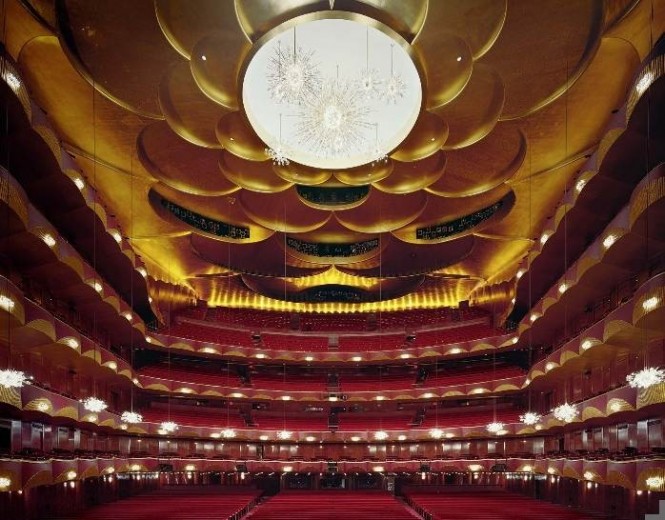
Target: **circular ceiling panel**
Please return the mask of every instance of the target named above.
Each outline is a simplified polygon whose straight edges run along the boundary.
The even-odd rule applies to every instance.
[[[245,64],[242,79],[242,102],[247,118],[259,137],[273,150],[278,150],[289,159],[308,166],[330,169],[347,169],[370,163],[399,145],[410,132],[421,108],[422,90],[419,73],[407,42],[391,29],[375,20],[360,15],[333,11],[298,17],[271,30],[256,43]]]

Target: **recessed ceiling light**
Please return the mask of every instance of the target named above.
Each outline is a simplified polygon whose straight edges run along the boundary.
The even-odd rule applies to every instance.
[[[75,177],[73,180],[74,183],[79,190],[83,190],[85,186],[85,182],[79,177]]]
[[[51,234],[47,233],[45,233],[41,238],[47,246],[53,248],[56,244],[56,240]]]

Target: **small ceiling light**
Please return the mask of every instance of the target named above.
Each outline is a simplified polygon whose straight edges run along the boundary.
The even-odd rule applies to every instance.
[[[265,359],[266,357],[266,355],[262,353],[257,353],[255,357],[258,359]]]
[[[306,356],[305,359],[305,361],[310,362],[314,360],[314,357],[312,356]]]
[[[400,358],[403,359],[407,359],[411,357],[411,355],[407,353],[402,353],[401,355],[400,353]]]
[[[445,438],[449,439],[454,437],[454,434],[450,432],[445,434]]]
[[[457,62],[461,62],[462,60],[462,56],[458,56],[456,59]]]
[[[172,433],[178,430],[178,424],[172,421],[165,421],[160,423],[160,429],[167,433]]]
[[[21,85],[21,81],[17,75],[12,72],[7,71],[3,73],[3,78],[12,91],[15,93],[20,89]]]
[[[547,469],[547,473],[551,475],[554,475],[556,472],[555,468],[550,467]]]
[[[429,432],[430,437],[435,438],[433,439],[438,439],[442,438],[444,434],[443,430],[437,427],[430,429]]]
[[[358,362],[362,361],[362,357],[360,356],[353,356],[351,361]]]
[[[486,430],[490,433],[497,433],[503,430],[504,430],[504,423],[495,421],[490,423],[486,426]]]
[[[96,292],[100,293],[101,292],[103,288],[101,284],[97,281],[96,281],[94,282],[93,282],[92,286]]]
[[[334,402],[338,401],[338,397],[334,395],[330,395],[328,399],[330,402]]]
[[[153,340],[150,336],[146,336],[146,338],[145,338],[147,343],[152,343],[153,341]]]
[[[374,432],[374,438],[377,440],[386,440],[388,437],[389,436],[387,432],[382,430],[381,430]]]
[[[108,406],[103,400],[96,397],[88,397],[80,401],[83,405],[84,409],[90,412],[97,413],[104,411]]]
[[[120,232],[116,230],[111,230],[110,233],[113,238],[118,244],[121,243],[122,239],[122,236]]]
[[[122,315],[126,320],[130,322],[133,320],[133,316],[132,316],[131,312],[125,311]]]
[[[277,433],[277,437],[281,440],[287,440],[291,438],[292,436],[292,431],[282,430],[278,432]]]
[[[286,473],[292,472],[293,470],[292,466],[284,466],[283,468],[283,472]]]
[[[361,437],[357,436],[354,436],[350,437],[350,439],[352,442],[359,442],[361,439]]]
[[[602,241],[603,246],[605,249],[609,249],[615,242],[617,237],[613,234],[610,234],[604,238],[603,243]]]
[[[141,470],[141,466],[138,464],[132,464],[130,467],[130,471],[137,472]]]
[[[660,302],[660,301],[659,297],[653,296],[643,301],[642,306],[643,310],[648,311],[654,310]]]
[[[559,406],[558,406],[552,410],[554,415],[557,420],[562,421],[568,423],[572,422],[576,418],[579,413],[579,411],[576,406],[568,403],[565,403]]]
[[[540,238],[540,244],[543,245],[547,242],[550,237],[550,234],[546,232],[542,234]]]
[[[407,436],[402,434],[398,436],[398,441],[405,441],[407,438]]]
[[[85,187],[85,183],[82,178],[78,177],[75,177],[73,180],[74,183],[79,190],[83,190]]]
[[[129,424],[137,424],[143,422],[143,417],[140,413],[133,411],[124,411],[121,416],[121,422]]]
[[[449,354],[455,355],[456,354],[460,354],[462,351],[462,349],[458,347],[455,347],[449,350]]]
[[[291,396],[287,395],[284,395],[280,398],[284,401],[288,401],[291,400]]]
[[[548,371],[550,371],[554,369],[557,365],[553,362],[548,362],[545,366],[545,370]]]
[[[77,472],[72,470],[66,473],[66,478],[69,480],[74,480],[77,476]]]
[[[50,405],[49,402],[45,401],[40,401],[37,405],[37,409],[42,412],[45,412],[49,410],[50,409]]]
[[[313,436],[306,436],[305,439],[308,442],[313,442],[317,439]]]
[[[536,313],[532,313],[529,318],[531,323],[535,322],[539,317]]]
[[[532,466],[528,465],[524,465],[522,469],[523,472],[532,472],[533,469]]]
[[[15,305],[15,301],[11,298],[5,295],[0,295],[0,309],[1,309],[7,312],[11,312],[14,309]]]
[[[384,467],[382,466],[374,466],[373,468],[373,472],[380,473],[384,472]]]
[[[7,477],[0,477],[0,490],[5,490],[11,486],[11,479]]]
[[[589,350],[593,345],[592,341],[588,339],[587,339],[583,341],[581,345],[583,351]]]
[[[516,298],[514,296],[511,300],[511,304],[513,304],[513,306],[516,302]]]
[[[562,282],[558,287],[558,292],[561,294],[565,293],[568,288],[568,284],[566,282]]]
[[[541,419],[541,415],[537,413],[533,412],[526,412],[520,416],[520,420],[524,425],[532,426],[538,423]]]
[[[11,369],[0,370],[0,386],[8,389],[11,388],[21,388],[26,385],[30,384],[32,378],[26,375],[23,371],[19,371]]]
[[[219,432],[214,432],[210,434],[210,437],[214,439],[218,439],[220,438],[222,434]]]
[[[632,388],[642,389],[646,389],[661,383],[665,380],[665,372],[662,368],[649,367],[636,372],[629,374],[626,378],[627,381]]]
[[[235,392],[231,394],[231,397],[236,398],[242,398],[243,396],[243,394],[238,392]]]
[[[139,273],[143,278],[147,278],[148,274],[146,269],[144,268],[146,267],[140,266],[142,267],[138,267],[137,270]]]
[[[592,472],[588,471],[587,471],[585,472],[584,472],[583,476],[585,480],[592,480],[594,479],[594,475]]]
[[[426,399],[429,399],[434,397],[434,394],[430,392],[425,392],[422,397]]]
[[[221,434],[225,439],[229,439],[237,437],[236,436],[236,431],[233,429],[228,427],[223,430],[222,430]]]
[[[209,347],[208,347],[204,347],[201,351],[201,352],[209,354],[214,354],[218,352],[213,348]]]
[[[474,472],[478,472],[482,470],[484,468],[479,464],[473,464],[468,466],[470,471]]]
[[[636,92],[640,95],[644,93],[650,86],[654,82],[655,76],[653,72],[649,70],[644,74],[636,84],[635,87]]]
[[[385,400],[385,396],[381,395],[377,395],[374,400],[381,401]]]
[[[522,268],[518,270],[516,274],[516,278],[519,280],[526,272],[526,270]]]
[[[180,392],[185,394],[189,394],[193,393],[193,390],[190,388],[186,387],[182,387],[180,390]]]
[[[46,233],[41,236],[43,241],[47,246],[51,248],[55,246],[56,244],[56,240],[50,233]]]
[[[269,436],[267,435],[261,435],[260,437],[259,435],[259,440],[264,441],[265,441],[269,440]]]
[[[470,392],[473,394],[483,394],[485,391],[485,389],[481,388],[475,388]]]
[[[575,186],[575,190],[579,193],[582,191],[586,184],[586,180],[582,179],[580,179],[576,182]]]
[[[112,370],[117,370],[117,364],[115,361],[111,361],[107,363],[107,367]]]
[[[207,59],[206,55],[201,55],[201,60],[203,61],[207,61]]]

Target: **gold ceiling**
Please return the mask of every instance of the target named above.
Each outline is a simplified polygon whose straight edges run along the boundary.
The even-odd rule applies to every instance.
[[[596,147],[614,110],[624,103],[633,76],[650,47],[649,35],[663,32],[665,1],[654,0],[654,20],[650,20],[652,2],[623,0],[319,0],[9,0],[6,5],[5,43],[34,99],[46,112],[66,148],[75,156],[88,182],[95,186],[153,275],[190,286],[212,305],[232,304],[265,308],[316,309],[316,305],[276,302],[280,298],[352,298],[345,310],[454,305],[474,292],[508,299],[516,268],[584,161],[583,156]],[[238,75],[254,42],[271,29],[295,17],[317,11],[323,18],[333,10],[358,13],[389,26],[408,42],[422,75],[424,105],[412,133],[382,163],[343,170],[322,170],[296,164],[274,166],[239,106]],[[351,193],[345,204],[330,204],[331,193]],[[327,303],[317,307],[324,311],[344,306]]]

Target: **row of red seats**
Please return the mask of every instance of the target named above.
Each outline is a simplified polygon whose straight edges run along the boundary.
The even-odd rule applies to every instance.
[[[496,336],[502,334],[503,332],[492,327],[488,324],[475,324],[463,326],[417,332],[415,340],[409,344],[412,347],[422,347],[458,343]]]
[[[263,333],[261,336],[261,343],[265,348],[277,350],[317,351],[328,351],[329,339],[324,336],[314,336],[294,334],[279,334]]]
[[[289,491],[283,492],[269,499],[253,511],[250,518],[254,520],[277,520],[281,519],[296,520],[336,520],[343,518],[362,520],[412,520],[417,517],[404,505],[396,500],[395,497],[385,492],[328,490],[326,491]]]
[[[455,385],[461,385],[493,381],[524,375],[524,371],[520,368],[515,366],[500,366],[495,369],[485,366],[480,366],[461,370],[457,373],[445,372],[430,372],[423,384],[423,387],[439,387]]]
[[[159,518],[174,520],[226,519],[238,514],[260,495],[258,491],[248,488],[224,488],[217,486],[198,487],[190,486],[168,486],[151,493],[136,496],[89,509],[77,518],[84,520],[153,520]]]
[[[223,428],[228,426],[232,428],[247,428],[246,423],[239,415],[237,411],[232,410],[228,414],[226,409],[213,410],[209,409],[204,410],[193,408],[191,410],[173,409],[170,411],[163,409],[150,409],[142,410],[142,414],[145,422],[157,424],[169,420],[175,422],[180,426]]]
[[[238,346],[243,346],[248,347],[254,345],[250,332],[246,330],[238,330],[213,326],[208,326],[201,324],[182,321],[166,329],[163,333],[172,336],[223,345]]]
[[[483,492],[455,492],[429,493],[413,492],[407,493],[407,497],[414,506],[428,513],[433,520],[532,520],[536,519],[559,520],[592,520],[589,515],[546,502],[511,493],[498,491],[485,491]]]

